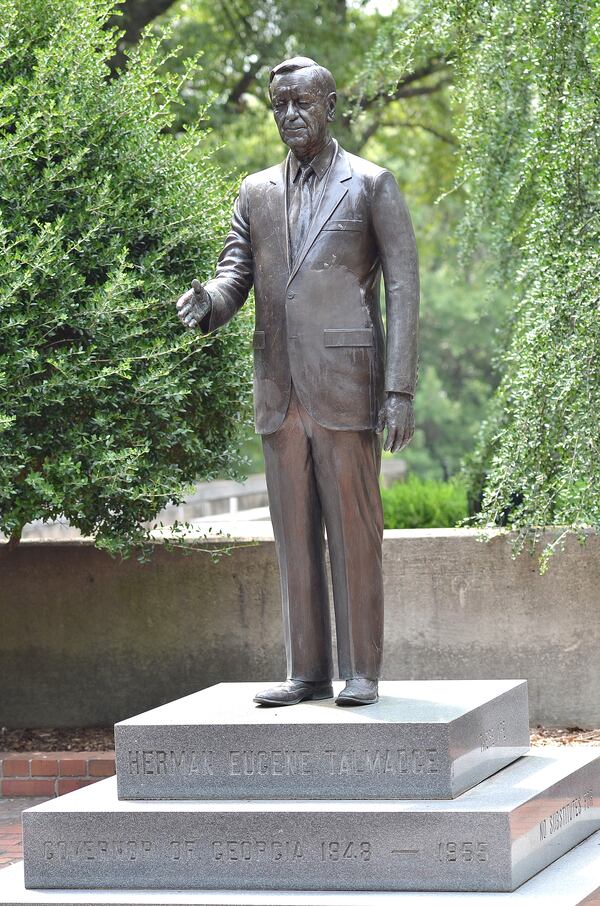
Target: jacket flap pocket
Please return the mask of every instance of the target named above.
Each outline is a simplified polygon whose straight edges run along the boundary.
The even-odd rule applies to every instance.
[[[364,222],[359,219],[332,219],[324,224],[322,228],[325,231],[362,231],[364,228]]]
[[[353,328],[351,329],[324,329],[324,344],[326,347],[373,346],[373,332],[372,328]]]
[[[253,337],[253,349],[265,349],[265,331],[255,331]]]

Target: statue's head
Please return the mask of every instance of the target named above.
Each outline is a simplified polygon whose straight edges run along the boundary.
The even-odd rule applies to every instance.
[[[295,154],[300,160],[310,160],[327,142],[329,135],[328,124],[334,119],[336,103],[336,84],[331,72],[311,59],[304,57],[294,57],[279,64],[271,70],[269,90],[274,116],[282,140]]]

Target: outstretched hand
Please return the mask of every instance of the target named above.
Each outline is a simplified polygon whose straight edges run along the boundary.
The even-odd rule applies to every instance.
[[[185,326],[190,329],[198,327],[211,309],[211,299],[209,294],[198,280],[194,279],[192,282],[192,288],[182,295],[176,303],[177,313],[180,319]]]
[[[412,400],[408,395],[400,393],[390,392],[379,412],[376,429],[377,433],[382,433],[387,426],[387,434],[384,446],[384,450],[395,453],[403,449],[410,441],[414,433],[414,414]]]

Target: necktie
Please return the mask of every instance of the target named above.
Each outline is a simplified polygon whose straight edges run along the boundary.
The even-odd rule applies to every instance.
[[[289,224],[292,258],[294,262],[301,249],[312,218],[314,171],[310,165],[301,165],[296,181],[292,186],[291,197],[289,207]]]

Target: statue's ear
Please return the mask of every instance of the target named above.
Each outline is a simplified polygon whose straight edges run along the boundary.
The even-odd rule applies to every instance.
[[[336,92],[331,92],[327,98],[327,118],[328,122],[332,122],[335,118],[337,97]]]

